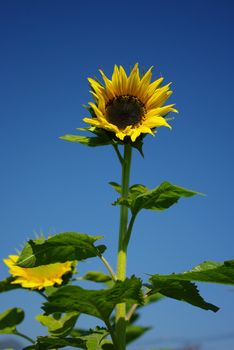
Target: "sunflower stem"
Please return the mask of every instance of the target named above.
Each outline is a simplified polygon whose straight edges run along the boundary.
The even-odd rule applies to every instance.
[[[118,252],[117,265],[117,272],[116,274],[117,280],[124,281],[126,277],[127,250],[126,238],[128,222],[128,209],[126,205],[121,205],[120,210],[120,215],[119,238]],[[118,350],[125,350],[126,344],[126,319],[125,321],[126,313],[126,307],[125,303],[121,303],[116,306],[116,337],[118,341]],[[124,148],[124,155],[122,165],[122,175],[121,192],[122,198],[126,198],[128,196],[129,188],[130,169],[131,163],[131,156],[132,150],[131,145],[125,143]]]
[[[105,322],[106,325],[108,330],[109,330],[113,344],[115,348],[118,348],[118,344],[116,334],[109,320]]]

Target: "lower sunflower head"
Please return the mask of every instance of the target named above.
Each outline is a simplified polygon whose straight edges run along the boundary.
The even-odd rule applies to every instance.
[[[15,284],[20,284],[24,288],[36,289],[40,290],[51,286],[58,285],[62,284],[64,275],[72,271],[74,266],[74,262],[69,261],[62,263],[56,263],[45,265],[40,266],[32,268],[25,268],[15,265],[19,257],[18,255],[11,255],[6,259],[4,259],[5,264],[9,267],[9,272],[15,279],[10,283]]]
[[[126,136],[130,137],[133,143],[139,135],[148,133],[153,135],[158,127],[163,126],[171,128],[165,117],[170,112],[177,112],[173,104],[165,105],[164,104],[171,94],[170,84],[161,87],[163,77],[151,82],[152,74],[152,67],[144,74],[140,76],[138,64],[135,64],[128,77],[122,66],[119,67],[115,65],[111,80],[108,79],[101,69],[100,72],[104,81],[104,85],[98,81],[91,78],[87,78],[92,88],[91,92],[94,98],[94,102],[90,102],[89,104],[95,117],[91,118],[84,118],[84,121],[94,126],[114,133],[118,139],[123,140]]]

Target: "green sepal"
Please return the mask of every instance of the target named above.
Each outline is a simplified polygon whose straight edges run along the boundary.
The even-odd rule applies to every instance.
[[[12,283],[15,279],[15,278],[11,276],[1,281],[0,282],[0,293],[5,292],[16,289],[22,288],[20,284],[12,284]]]
[[[117,138],[115,138],[118,143],[119,144],[123,145],[128,144],[132,145],[130,146],[132,147],[139,151],[139,152],[144,159],[143,146],[143,140],[146,135],[147,134],[142,134],[133,142],[129,136],[126,136],[123,141],[122,141]]]
[[[39,321],[42,325],[47,327],[49,332],[52,336],[59,337],[67,336],[71,331],[75,325],[78,318],[80,314],[77,312],[68,312],[58,319],[53,318],[55,317],[44,315],[38,315],[35,317],[37,321]]]
[[[56,286],[52,285],[54,286],[45,287],[44,292],[46,296],[48,296],[53,293],[58,289],[56,288],[60,288],[60,286]]]
[[[59,262],[64,262],[68,261],[81,260],[89,258],[98,256],[105,251],[106,247],[103,245],[97,246],[93,246],[95,241],[102,238],[102,236],[91,236],[84,234],[73,232],[65,232],[53,236],[49,238],[42,243],[39,243],[34,240],[29,240],[24,247],[21,253],[17,262],[17,265],[23,267],[33,267]]]
[[[58,138],[66,141],[75,143],[79,143],[89,147],[93,147],[109,145],[123,145],[127,143],[131,145],[132,147],[137,149],[144,158],[143,149],[142,151],[143,143],[143,138],[146,136],[142,134],[138,137],[135,142],[132,142],[130,137],[125,137],[124,141],[122,141],[116,137],[115,133],[106,130],[98,127],[91,126],[89,127],[81,128],[77,128],[77,130],[91,133],[95,136],[86,136],[80,135],[66,134]],[[94,118],[96,117],[91,107],[86,107]]]
[[[0,313],[0,334],[14,334],[16,330],[16,326],[22,322],[24,318],[24,312],[22,309],[18,308],[10,308],[10,309],[3,311],[5,312]]]
[[[108,282],[112,280],[110,276],[98,271],[88,271],[82,278],[82,280],[87,280],[99,283],[104,283]]]
[[[123,302],[131,301],[132,303],[143,304],[143,297],[141,289],[142,285],[142,281],[134,276],[123,281],[117,281],[112,288],[99,290],[89,290],[76,286],[66,286],[59,289],[48,297],[48,302],[44,303],[43,310],[48,314],[56,312],[64,312],[75,311],[91,315],[101,319],[105,322],[108,322],[110,316],[116,304]]]
[[[201,193],[193,191],[177,186],[173,185],[169,182],[165,181],[153,190],[148,189],[146,186],[139,184],[134,185],[129,188],[129,194],[127,198],[118,198],[114,204],[115,205],[125,205],[131,209],[133,215],[135,215],[142,209],[148,209],[152,210],[163,211],[167,209],[177,202],[182,197],[190,197]],[[114,183],[110,184],[119,192],[118,184]]]

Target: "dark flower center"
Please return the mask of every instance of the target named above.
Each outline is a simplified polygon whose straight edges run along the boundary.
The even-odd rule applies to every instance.
[[[109,123],[116,125],[119,129],[123,129],[128,126],[138,124],[142,119],[145,113],[145,108],[143,104],[137,97],[126,95],[116,97],[112,100],[106,105],[106,118]]]

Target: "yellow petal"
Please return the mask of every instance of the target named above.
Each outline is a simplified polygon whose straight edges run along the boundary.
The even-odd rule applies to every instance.
[[[137,96],[137,92],[139,89],[139,84],[140,80],[138,64],[136,63],[130,74],[129,78],[128,79],[128,88],[127,90],[129,95]]]
[[[99,70],[105,83],[106,87],[105,92],[108,98],[109,99],[113,99],[115,96],[115,92],[114,90],[112,81],[107,78],[102,70]]]
[[[120,76],[122,84],[122,92],[125,96],[127,93],[127,83],[128,79],[125,71],[123,67],[121,65],[119,71],[120,72]]]
[[[98,119],[104,119],[104,116],[102,112],[94,103],[90,102],[89,104],[92,108],[95,114]]]
[[[144,125],[152,129],[153,128],[158,127],[165,126],[171,129],[171,126],[167,123],[166,119],[160,116],[151,116],[153,117],[145,118],[147,119],[143,122],[143,126]]]
[[[62,263],[56,263],[45,265],[40,266],[32,268],[25,268],[14,265],[18,261],[18,256],[9,256],[8,259],[4,259],[4,261],[9,268],[9,271],[12,276],[16,278],[12,282],[12,284],[20,284],[24,287],[27,288],[40,289],[57,284],[62,284],[62,276],[66,273],[72,270],[72,266],[73,262],[69,261]]]
[[[147,110],[154,108],[159,107],[161,106],[161,102],[163,101],[165,102],[168,98],[168,90],[171,83],[169,83],[163,87],[156,90],[154,94],[148,99],[145,105]]]
[[[143,76],[140,81],[140,87],[138,92],[138,96],[142,101],[142,99],[147,93],[150,81],[151,81],[152,75],[152,71],[153,65]]]
[[[147,133],[154,135],[156,131],[155,129],[161,126],[165,126],[171,128],[164,117],[170,112],[177,112],[173,104],[165,106],[165,102],[170,96],[172,92],[170,89],[170,83],[162,87],[163,76],[151,83],[152,75],[152,68],[151,66],[141,78],[137,62],[130,72],[128,77],[122,65],[115,65],[113,71],[111,79],[108,79],[102,70],[100,70],[104,83],[104,85],[99,84],[98,82],[89,78],[89,81],[93,90],[92,94],[96,103],[89,102],[90,106],[93,108],[96,118],[84,118],[85,122],[98,128],[104,129],[113,133],[122,141],[126,136],[130,137],[133,142],[142,134]],[[118,107],[116,103],[116,118],[121,117],[127,118],[126,123],[120,124],[116,120],[116,125],[122,125],[132,123],[125,128],[112,124],[108,121],[107,106],[112,104],[116,97],[119,97]],[[142,115],[136,116],[140,123],[132,122],[126,114],[128,100],[131,103],[139,103],[139,113]],[[125,99],[123,106],[123,116],[121,114],[121,96]],[[126,96],[132,96],[137,99],[126,99]],[[129,106],[129,111],[135,108],[133,106]]]
[[[112,83],[115,94],[117,96],[121,95],[122,93],[120,78],[119,70],[117,64],[116,66],[115,64],[114,69],[112,76]]]

